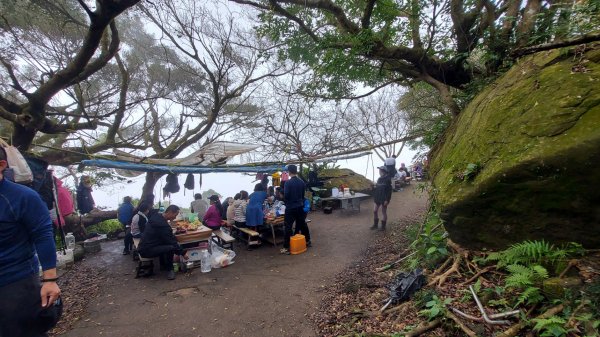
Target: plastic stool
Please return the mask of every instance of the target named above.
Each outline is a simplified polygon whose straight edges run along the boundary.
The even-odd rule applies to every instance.
[[[307,251],[306,242],[305,236],[301,234],[296,234],[290,238],[290,254],[294,255],[303,253]]]

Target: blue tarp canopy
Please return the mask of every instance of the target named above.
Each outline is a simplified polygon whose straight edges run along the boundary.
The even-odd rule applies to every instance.
[[[145,172],[176,173],[210,173],[237,172],[241,173],[248,172],[273,172],[285,170],[285,164],[278,165],[258,166],[247,166],[239,165],[210,167],[204,166],[178,166],[153,164],[137,163],[121,161],[116,161],[104,159],[95,159],[93,160],[84,160],[80,163],[84,166],[92,166],[104,168],[109,168],[134,171]]]

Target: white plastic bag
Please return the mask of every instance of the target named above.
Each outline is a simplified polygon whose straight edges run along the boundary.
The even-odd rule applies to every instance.
[[[234,263],[233,259],[236,255],[234,251],[221,248],[213,242],[211,246],[212,255],[211,256],[211,260],[212,268],[222,268]]]
[[[8,166],[13,169],[14,175],[14,181],[18,183],[31,183],[33,180],[33,175],[31,170],[29,166],[24,158],[18,150],[13,146],[7,144],[4,140],[0,139],[0,146],[6,151],[7,157]]]

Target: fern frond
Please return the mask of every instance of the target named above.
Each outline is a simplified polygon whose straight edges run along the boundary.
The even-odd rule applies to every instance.
[[[534,265],[532,268],[537,276],[536,279],[541,281],[547,279],[549,276],[547,269],[539,265]]]
[[[516,306],[526,303],[527,304],[533,304],[538,303],[544,299],[544,297],[541,293],[540,289],[536,287],[528,287],[519,295],[518,300],[516,304]]]

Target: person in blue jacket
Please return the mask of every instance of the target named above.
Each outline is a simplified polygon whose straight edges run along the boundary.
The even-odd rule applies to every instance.
[[[123,198],[123,202],[120,206],[117,211],[117,215],[118,221],[122,224],[125,229],[126,234],[124,240],[124,244],[123,255],[128,255],[133,248],[133,237],[131,233],[131,221],[133,217],[134,213],[134,207],[132,203],[132,199],[129,195]]]
[[[0,336],[20,337],[25,336],[46,336],[46,332],[57,322],[47,318],[57,317],[57,308],[54,304],[60,296],[60,289],[57,284],[56,255],[52,222],[46,205],[35,191],[25,186],[14,183],[4,178],[3,171],[8,167],[6,151],[0,146]],[[40,281],[38,261],[42,267],[42,276]]]
[[[256,231],[257,227],[262,225],[264,220],[263,204],[267,197],[267,194],[264,187],[263,183],[259,183],[255,185],[254,192],[249,196],[249,200],[248,204],[246,208],[246,227]],[[249,245],[256,244],[260,243],[256,241],[253,241],[248,243]]]

